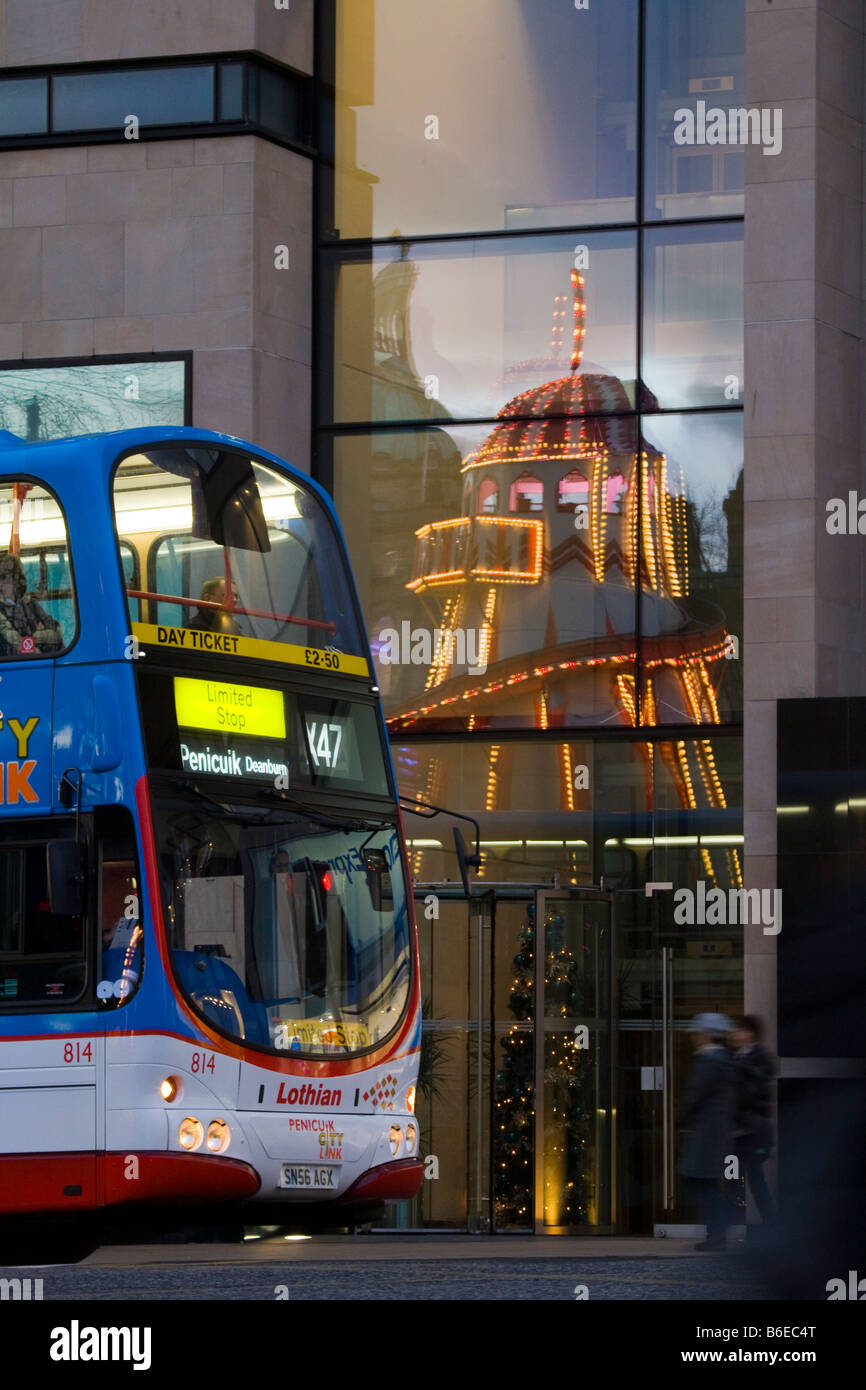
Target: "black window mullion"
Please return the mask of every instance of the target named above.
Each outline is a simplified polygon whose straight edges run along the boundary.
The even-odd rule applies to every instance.
[[[642,620],[641,584],[643,481],[643,323],[645,186],[644,172],[645,156],[645,93],[646,47],[645,38],[646,0],[638,0],[638,13],[636,133],[636,182],[637,240],[635,335],[637,437],[636,442],[637,452],[634,474],[638,485],[637,504],[637,519],[634,632],[635,636],[635,723],[638,727],[642,722],[642,685],[643,677],[641,624]]]

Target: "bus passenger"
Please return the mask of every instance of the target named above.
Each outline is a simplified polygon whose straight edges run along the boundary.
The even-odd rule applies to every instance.
[[[222,611],[206,608],[198,608],[195,616],[184,626],[189,628],[203,631],[234,635],[241,635],[241,630],[232,616],[231,611],[224,607]],[[207,602],[224,604],[226,595],[226,582],[224,577],[214,577],[205,581],[201,590],[200,599]],[[234,604],[238,603],[238,592],[233,583],[232,590]]]
[[[48,614],[34,597],[27,592],[27,582],[24,568],[19,557],[10,553],[0,556],[0,656],[10,656],[25,652],[55,652],[63,648],[63,637],[59,622]]]

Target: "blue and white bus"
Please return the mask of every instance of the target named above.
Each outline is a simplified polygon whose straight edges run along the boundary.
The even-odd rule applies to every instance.
[[[276,457],[239,440],[192,428],[153,428],[34,444],[0,434],[0,1215],[14,1219],[76,1214],[85,1224],[105,1209],[216,1210],[252,1225],[336,1209],[354,1214],[416,1195],[423,1173],[414,1103],[421,1030],[417,942],[403,833],[377,686],[340,528],[330,500],[311,480]]]

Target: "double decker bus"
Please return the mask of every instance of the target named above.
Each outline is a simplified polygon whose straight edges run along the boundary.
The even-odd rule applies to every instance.
[[[71,1216],[93,1228],[111,1211],[180,1212],[258,1225],[331,1213],[346,1225],[388,1202],[415,1196],[423,1175],[414,1105],[421,1027],[416,935],[404,840],[377,686],[337,517],[321,488],[274,456],[234,438],[191,428],[152,428],[35,444],[0,434],[0,1215],[10,1220]]]

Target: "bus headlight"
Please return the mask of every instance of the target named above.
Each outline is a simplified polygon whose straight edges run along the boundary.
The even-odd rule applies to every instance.
[[[207,1148],[214,1153],[222,1152],[228,1147],[231,1135],[229,1125],[221,1119],[216,1119],[211,1122],[208,1127],[206,1139]]]
[[[418,1140],[418,1136],[417,1129],[414,1123],[411,1122],[407,1124],[405,1136],[405,1142],[407,1154],[411,1155],[415,1152]]]
[[[200,1147],[204,1139],[204,1127],[198,1119],[190,1117],[186,1117],[179,1126],[178,1137],[180,1145],[187,1151],[193,1151]]]
[[[399,1125],[392,1124],[389,1135],[389,1140],[392,1154],[396,1156],[400,1148],[403,1137],[403,1132]]]

